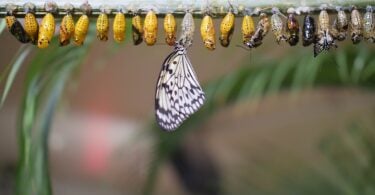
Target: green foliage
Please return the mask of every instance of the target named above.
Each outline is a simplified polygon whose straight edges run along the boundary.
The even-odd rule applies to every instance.
[[[93,39],[93,36],[87,36],[84,46],[78,47],[72,45],[61,48],[57,46],[57,40],[55,39],[48,49],[37,51],[35,56],[29,65],[26,77],[26,86],[21,113],[19,131],[19,142],[20,156],[17,179],[17,194],[22,195],[26,194],[45,195],[51,194],[51,189],[48,166],[48,137],[50,128],[53,120],[53,116],[55,109],[63,91],[65,85],[72,73],[85,58],[89,50],[89,46]]]
[[[26,58],[29,54],[32,48],[25,45],[22,45],[19,50],[13,58],[11,63],[7,65],[5,69],[0,76],[0,84],[7,74],[7,78],[4,89],[2,92],[0,103],[0,108],[2,107],[4,103],[14,81],[17,74],[21,67],[21,66]]]
[[[346,194],[358,194],[369,195],[375,193],[375,146],[374,142],[375,136],[374,131],[365,126],[358,123],[352,123],[342,134],[334,134],[321,141],[321,149],[328,158],[331,161],[342,180],[338,186]]]
[[[2,19],[0,22],[0,34],[4,31],[6,27],[6,23],[5,19]]]

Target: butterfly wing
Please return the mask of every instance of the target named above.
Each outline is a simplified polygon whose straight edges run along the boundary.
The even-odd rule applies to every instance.
[[[179,127],[185,119],[186,119],[195,112],[203,105],[205,98],[204,93],[197,80],[196,75],[190,62],[186,55],[185,48],[177,48],[165,59],[157,84],[155,101],[156,119],[159,125],[164,129],[168,131],[172,131]]]

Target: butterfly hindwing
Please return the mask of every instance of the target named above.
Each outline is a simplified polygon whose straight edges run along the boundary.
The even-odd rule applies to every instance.
[[[183,121],[200,108],[203,104],[205,99],[204,94],[197,80],[196,75],[190,62],[186,55],[186,49],[182,47],[178,47],[165,59],[157,84],[155,101],[156,119],[159,125],[164,129],[168,131],[172,131],[179,127]]]

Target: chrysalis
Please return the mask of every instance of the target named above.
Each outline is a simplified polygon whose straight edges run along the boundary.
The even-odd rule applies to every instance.
[[[24,28],[26,32],[30,38],[32,43],[35,44],[37,44],[38,37],[38,33],[39,27],[38,23],[34,14],[35,10],[35,6],[31,4],[27,4],[26,3],[25,8],[26,13],[24,23]]]
[[[297,44],[299,41],[299,24],[297,19],[295,15],[295,13],[289,13],[287,20],[286,26],[286,30],[288,39],[287,40],[290,45],[293,46],[297,45]]]
[[[169,13],[165,15],[164,22],[165,39],[166,43],[171,46],[175,45],[176,39],[176,22],[174,17],[173,14]]]
[[[327,51],[333,46],[333,47],[337,47],[335,43],[332,35],[330,29],[330,21],[329,16],[326,10],[324,9],[320,12],[318,22],[317,39],[316,43],[314,45],[314,57],[315,57],[324,50],[328,50]]]
[[[261,13],[260,15],[260,19],[257,25],[257,27],[253,36],[251,36],[250,40],[244,43],[248,48],[253,48],[257,47],[261,45],[264,37],[265,37],[269,30],[271,25],[269,20],[266,14],[265,13]]]
[[[364,13],[363,24],[363,31],[364,39],[371,43],[374,43],[375,41],[375,24],[374,20],[373,9],[371,6],[367,6],[366,11],[365,15]]]
[[[51,41],[55,31],[55,22],[54,17],[51,13],[47,13],[43,18],[41,23],[40,26],[38,38],[38,47],[41,48],[46,48],[50,45],[49,44]]]
[[[242,25],[241,29],[242,33],[242,38],[243,44],[247,45],[247,43],[249,43],[255,32],[255,27],[253,19],[251,15],[247,14],[246,14],[243,19],[242,21]]]
[[[351,39],[353,43],[354,44],[358,44],[361,40],[363,36],[362,27],[363,29],[362,22],[362,18],[358,10],[354,7],[351,13],[351,17],[350,28]]]
[[[82,45],[84,42],[86,38],[88,32],[89,24],[89,19],[88,15],[91,14],[91,9],[92,9],[90,5],[86,3],[85,2],[82,6],[81,4],[81,10],[83,11],[83,15],[80,16],[75,26],[74,37],[74,43],[78,46]]]
[[[230,43],[230,40],[232,36],[234,30],[235,16],[231,10],[231,8],[226,15],[222,20],[220,27],[220,38],[219,36],[220,44],[224,47],[228,47]]]
[[[337,11],[337,16],[335,20],[334,21],[332,28],[332,33],[335,39],[339,41],[342,41],[346,39],[348,27],[348,20],[346,14],[342,8],[338,6]]]
[[[202,39],[205,47],[210,50],[214,50],[216,46],[216,35],[212,18],[210,15],[206,14],[205,15],[202,20],[200,28],[201,34]]]
[[[73,17],[71,13],[73,10],[73,8],[67,10],[67,14],[64,16],[60,25],[60,33],[59,38],[60,46],[64,46],[69,44],[70,42],[71,36],[72,38],[74,33],[75,27]]]
[[[272,10],[273,14],[271,17],[271,26],[272,32],[273,32],[277,43],[280,44],[281,41],[286,41],[287,39],[286,35],[285,34],[284,24],[280,16],[281,14],[278,8],[273,8]]]
[[[157,37],[158,25],[156,13],[152,10],[150,10],[147,14],[145,18],[144,23],[143,29],[144,33],[143,35],[144,40],[148,46],[151,46],[155,44],[157,40]]]
[[[135,45],[139,45],[143,40],[143,36],[144,32],[143,30],[142,21],[141,17],[137,14],[135,14],[132,18],[132,34],[133,44]]]
[[[315,42],[315,29],[316,31],[315,25],[315,21],[313,17],[308,14],[304,17],[304,20],[302,32],[303,42],[303,46],[308,46]]]
[[[125,36],[126,24],[125,16],[121,10],[119,10],[116,14],[113,23],[113,37],[115,41],[119,43],[125,40]]]
[[[107,41],[108,39],[109,24],[109,20],[107,14],[104,9],[103,9],[102,13],[100,13],[97,19],[96,26],[97,34],[97,38],[101,41]]]

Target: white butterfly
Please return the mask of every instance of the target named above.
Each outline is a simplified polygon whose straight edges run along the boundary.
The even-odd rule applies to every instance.
[[[156,119],[159,126],[168,131],[172,131],[178,128],[182,123],[186,119],[195,112],[203,105],[205,98],[204,93],[198,81],[194,70],[186,54],[186,47],[177,43],[173,52],[165,59],[159,76],[156,89],[155,102]]]

